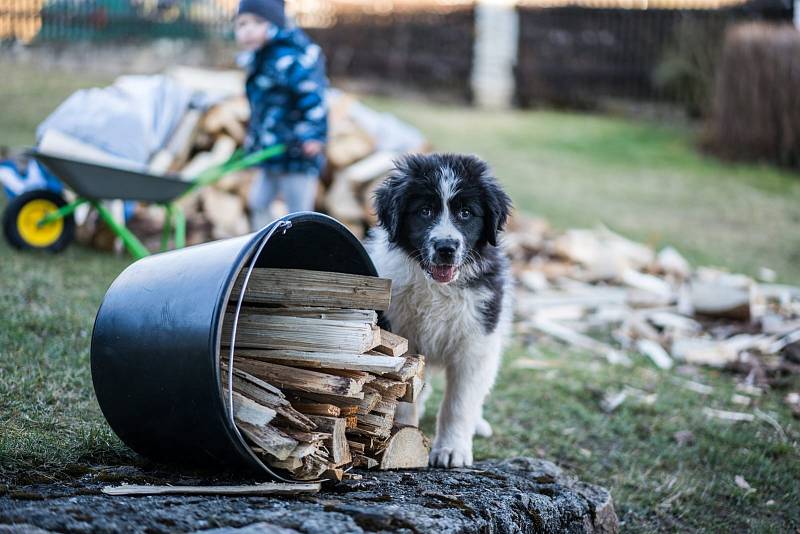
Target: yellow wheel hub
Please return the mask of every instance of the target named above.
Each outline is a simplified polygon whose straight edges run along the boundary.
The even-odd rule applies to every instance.
[[[34,199],[24,205],[18,214],[17,219],[17,229],[22,239],[31,246],[40,248],[44,248],[49,246],[56,242],[62,234],[64,225],[63,219],[60,218],[45,225],[39,226],[39,222],[47,215],[58,210],[58,206],[50,200],[42,199]]]

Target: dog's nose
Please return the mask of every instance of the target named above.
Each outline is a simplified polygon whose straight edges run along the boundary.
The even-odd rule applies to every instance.
[[[439,240],[434,243],[434,248],[437,262],[442,263],[453,263],[458,247],[458,241],[453,239],[442,239],[444,240]]]

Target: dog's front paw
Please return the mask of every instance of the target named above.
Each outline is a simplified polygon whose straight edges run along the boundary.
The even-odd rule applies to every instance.
[[[433,467],[453,468],[471,466],[473,462],[471,441],[470,443],[451,443],[439,445],[435,444],[429,456],[429,464]]]

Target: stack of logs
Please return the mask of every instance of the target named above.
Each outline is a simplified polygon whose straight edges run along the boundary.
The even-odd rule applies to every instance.
[[[377,326],[378,312],[389,306],[391,281],[381,278],[329,272],[283,269],[255,268],[251,275],[239,307],[243,277],[235,285],[223,326],[222,380],[226,398],[232,398],[235,423],[254,451],[267,465],[285,471],[298,481],[325,478],[341,480],[349,467],[392,469],[427,466],[428,440],[416,427],[396,425],[395,413],[400,402],[414,402],[423,388],[424,356],[407,354],[408,341]],[[233,368],[229,369],[230,339],[234,339]]]
[[[392,169],[394,160],[405,152],[426,150],[428,146],[418,131],[387,114],[375,112],[347,94],[332,90],[328,96],[329,114],[329,134],[326,149],[327,162],[315,204],[315,210],[329,214],[344,224],[360,238],[376,221],[371,202],[373,192]],[[171,176],[189,181],[211,168],[226,162],[244,142],[250,111],[246,97],[238,95],[224,99],[206,111],[189,108],[175,128],[166,146],[154,155],[149,165],[149,173]],[[179,204],[187,217],[187,242],[191,244],[241,235],[251,230],[248,215],[247,200],[257,170],[251,169],[230,174],[216,183],[180,200]],[[160,209],[141,205],[129,227],[152,249],[158,249],[163,215]],[[280,201],[271,211],[275,217],[285,214],[285,207]]]

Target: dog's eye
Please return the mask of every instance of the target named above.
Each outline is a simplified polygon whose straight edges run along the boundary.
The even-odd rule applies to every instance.
[[[419,214],[424,218],[429,218],[431,217],[433,213],[431,208],[426,206],[420,209]]]
[[[464,219],[465,219],[469,218],[472,214],[472,212],[467,208],[461,208],[458,213],[459,218]]]

